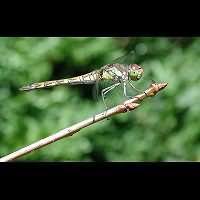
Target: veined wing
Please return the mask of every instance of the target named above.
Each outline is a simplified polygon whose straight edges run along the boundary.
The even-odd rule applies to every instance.
[[[106,87],[104,82],[100,81],[101,80],[114,80],[114,81],[118,79],[118,78],[122,76],[122,74],[128,73],[127,70],[127,65],[132,64],[134,63],[135,57],[135,53],[136,52],[132,51],[128,53],[127,54],[117,58],[100,68],[101,79],[97,79],[95,83],[95,87],[93,89],[93,93],[96,99],[99,95],[100,88],[104,88]]]
[[[116,63],[129,65],[130,64],[134,64],[136,59],[136,54],[134,50],[133,50],[129,52],[128,53],[113,60],[111,64],[115,64]]]
[[[131,64],[135,64],[135,58],[136,56],[134,51],[130,51],[132,52],[128,52],[127,54],[117,58],[110,62],[110,63],[106,65],[101,68],[102,74],[102,79],[107,80],[115,80],[122,77],[123,76],[127,75],[128,77],[128,65]]]

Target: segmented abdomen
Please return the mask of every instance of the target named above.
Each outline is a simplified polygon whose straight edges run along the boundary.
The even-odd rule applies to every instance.
[[[94,71],[93,71],[89,73],[79,76],[67,79],[68,83],[68,84],[72,85],[81,84],[92,84],[96,82],[97,80],[101,80],[101,74],[100,70],[96,70]]]
[[[91,72],[87,74],[71,78],[58,80],[47,81],[43,82],[35,83],[28,85],[24,86],[19,90],[25,91],[29,91],[31,90],[44,88],[56,86],[66,84],[72,85],[85,84],[94,84],[97,79],[101,79],[100,71],[98,70]]]

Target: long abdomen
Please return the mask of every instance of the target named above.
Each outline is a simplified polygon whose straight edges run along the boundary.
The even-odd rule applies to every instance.
[[[22,91],[29,91],[31,90],[44,88],[56,86],[61,85],[67,84],[70,85],[87,84],[94,84],[96,80],[100,78],[98,69],[97,70],[90,73],[83,75],[67,79],[63,79],[57,80],[47,81],[43,82],[35,83],[28,85],[24,86],[21,88],[19,89]]]

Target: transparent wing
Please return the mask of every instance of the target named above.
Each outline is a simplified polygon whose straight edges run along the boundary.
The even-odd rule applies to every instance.
[[[113,60],[113,63],[115,63],[124,64],[127,68],[129,64],[139,64],[138,61],[139,58],[135,50],[131,50],[133,51],[130,51],[126,54]],[[141,81],[131,81],[131,80],[127,82],[126,86],[125,84],[126,90],[126,92],[125,90],[127,96],[131,96],[135,95],[135,92],[139,92],[139,91],[141,92],[143,87],[142,87],[141,83],[143,83],[144,77],[143,77],[139,80]]]
[[[96,80],[94,86],[93,84],[92,95],[95,100],[99,100],[99,95],[100,87],[99,83],[100,85],[99,80]]]
[[[128,65],[129,64],[133,64],[135,63],[136,55],[135,51],[133,50],[131,51],[126,54],[115,59],[108,63],[105,63],[105,65],[108,64],[115,64],[115,63]],[[106,87],[108,87],[108,85],[104,82],[100,81],[102,80],[97,80],[95,84],[94,83],[93,92],[93,98],[98,99],[102,95],[100,94],[102,89]]]
[[[114,105],[114,102],[118,102],[119,100],[119,99],[123,98],[123,87],[121,86],[120,85],[115,87],[114,83],[108,83],[104,81],[98,80],[97,80],[93,88],[93,98],[97,99],[95,100],[102,98],[101,94],[102,90],[104,90],[109,89],[104,93],[106,94],[105,97],[106,105]],[[132,50],[126,54],[117,58],[106,64],[114,64],[118,63],[119,64],[123,64],[126,66],[128,66],[130,64],[135,64],[136,62],[136,55],[135,51]],[[132,95],[132,92],[134,95],[135,91],[128,85],[127,84],[127,89],[128,95]],[[107,91],[111,91],[112,89],[112,92],[107,93]],[[112,98],[107,98],[107,96],[109,96]],[[104,70],[106,70],[105,68]]]
[[[134,50],[133,50],[129,52],[128,53],[113,60],[110,64],[118,63],[121,64],[128,64],[126,65],[130,64],[134,64],[136,60],[136,54]]]

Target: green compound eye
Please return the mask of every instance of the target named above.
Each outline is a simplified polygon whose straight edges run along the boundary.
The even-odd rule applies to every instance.
[[[137,75],[139,75],[135,72],[137,71],[132,71],[132,73],[131,71],[129,75],[131,80],[137,80]]]

